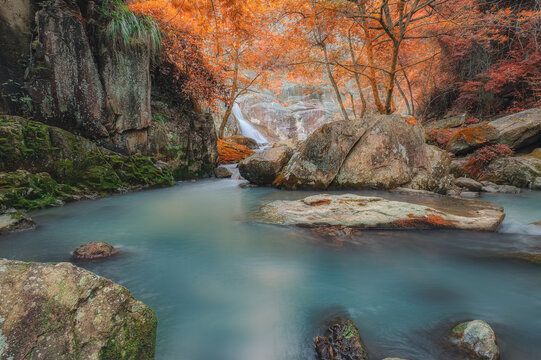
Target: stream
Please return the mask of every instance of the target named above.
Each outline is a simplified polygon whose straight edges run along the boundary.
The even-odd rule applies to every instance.
[[[313,192],[286,192],[268,188],[239,188],[239,181],[210,179],[196,182],[183,182],[170,188],[139,192],[41,210],[30,214],[38,225],[37,230],[8,234],[0,238],[0,256],[11,259],[51,262],[70,261],[71,252],[79,245],[91,241],[107,241],[123,252],[110,260],[76,264],[127,287],[135,297],[152,307],[158,315],[157,360],[315,360],[313,337],[323,334],[325,318],[336,316],[348,316],[356,323],[373,360],[396,356],[412,360],[444,360],[457,358],[445,345],[445,332],[460,320],[481,319],[490,323],[498,336],[504,360],[537,360],[541,351],[541,266],[510,258],[509,253],[526,252],[541,253],[541,227],[526,224],[541,220],[541,192],[527,192],[517,195],[484,195],[482,199],[502,204],[508,214],[498,234],[440,230],[420,231],[366,231],[354,236],[331,236],[308,229],[273,226],[249,221],[261,205],[277,199],[299,199]],[[358,193],[407,200],[408,196],[372,191],[354,191]]]

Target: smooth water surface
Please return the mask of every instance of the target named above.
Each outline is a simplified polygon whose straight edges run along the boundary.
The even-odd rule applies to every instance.
[[[541,252],[541,232],[527,223],[541,220],[541,192],[526,192],[518,196],[496,195],[484,198],[505,205],[508,215],[499,234],[447,231],[366,231],[354,236],[334,236],[305,229],[273,226],[251,222],[250,218],[262,204],[278,199],[296,199],[312,194],[307,192],[283,192],[267,188],[243,189],[233,180],[207,180],[194,183],[186,182],[173,187],[71,204],[33,213],[38,229],[0,237],[0,256],[12,259],[52,262],[69,261],[72,252],[78,245],[91,241],[106,241],[120,248],[123,254],[109,260],[79,265],[126,286],[136,297],[152,307],[158,314],[157,360],[281,360],[314,359],[313,338],[322,333],[325,319],[332,316],[349,316],[356,322],[373,359],[395,356],[412,360],[455,359],[444,344],[445,331],[459,320],[484,319],[492,325],[499,337],[504,360],[538,360],[541,353],[541,266],[511,259],[508,254],[524,251]]]

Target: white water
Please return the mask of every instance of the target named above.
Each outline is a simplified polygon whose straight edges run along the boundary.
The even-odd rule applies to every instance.
[[[232,111],[236,119],[238,120],[241,132],[243,136],[254,139],[258,144],[267,144],[268,141],[251,123],[244,119],[242,112],[238,103],[234,103]]]

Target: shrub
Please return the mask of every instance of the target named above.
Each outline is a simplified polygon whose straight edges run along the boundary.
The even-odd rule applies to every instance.
[[[481,175],[488,165],[493,161],[499,158],[512,155],[514,152],[509,146],[501,144],[496,144],[494,145],[488,145],[481,148],[476,151],[465,167],[466,173],[475,178]]]

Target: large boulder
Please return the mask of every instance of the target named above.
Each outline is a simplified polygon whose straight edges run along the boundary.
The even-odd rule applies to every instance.
[[[293,150],[286,146],[281,146],[283,147],[270,148],[255,154],[240,162],[238,166],[239,170],[241,176],[252,183],[260,185],[269,185],[273,182],[290,159],[293,154]]]
[[[274,201],[262,207],[260,219],[264,222],[282,225],[293,225],[307,227],[345,227],[367,229],[419,229],[442,228],[481,231],[496,231],[503,220],[505,215],[502,207],[488,202],[450,198],[435,201],[431,198],[420,197],[411,202],[390,201],[377,197],[367,197],[350,194],[340,195],[332,195],[325,194],[312,196],[296,201]]]
[[[338,121],[324,125],[313,133],[293,156],[278,178],[273,182],[277,187],[287,189],[326,189],[330,187],[338,189],[365,188],[390,189],[402,186],[407,186],[417,189],[444,192],[450,183],[449,171],[450,157],[443,151],[425,144],[424,130],[414,118],[395,115],[374,115],[355,121]]]
[[[501,144],[506,145],[513,149],[520,149],[538,142],[541,140],[541,108],[535,108],[511,115],[489,122],[485,122],[462,129],[456,132],[447,143],[446,147],[448,151],[458,154],[468,153],[482,146],[489,144]]]
[[[368,360],[368,353],[355,324],[350,319],[339,319],[332,322],[327,331],[329,334],[327,337],[317,336],[314,341],[316,348],[317,355],[319,360]]]
[[[472,321],[464,322],[459,324],[452,329],[450,335],[452,343],[460,350],[472,359],[483,360],[498,360],[500,356],[500,352],[496,340],[496,336],[490,325],[483,321],[479,320],[474,320]]]
[[[156,316],[152,309],[134,298],[127,289],[111,281],[68,263],[50,264],[33,263],[5,260],[0,260],[0,327],[1,335],[0,358],[16,360],[29,359],[53,359],[60,360],[83,359],[132,359],[149,360],[154,359],[157,322]]]
[[[295,152],[282,172],[274,181],[274,185],[280,188],[289,189],[301,189],[305,188],[326,189],[332,182],[336,176],[351,150],[361,137],[367,132],[367,128],[364,122],[342,121],[338,121],[332,123],[326,124],[319,128],[309,137],[303,143],[297,152]]]

